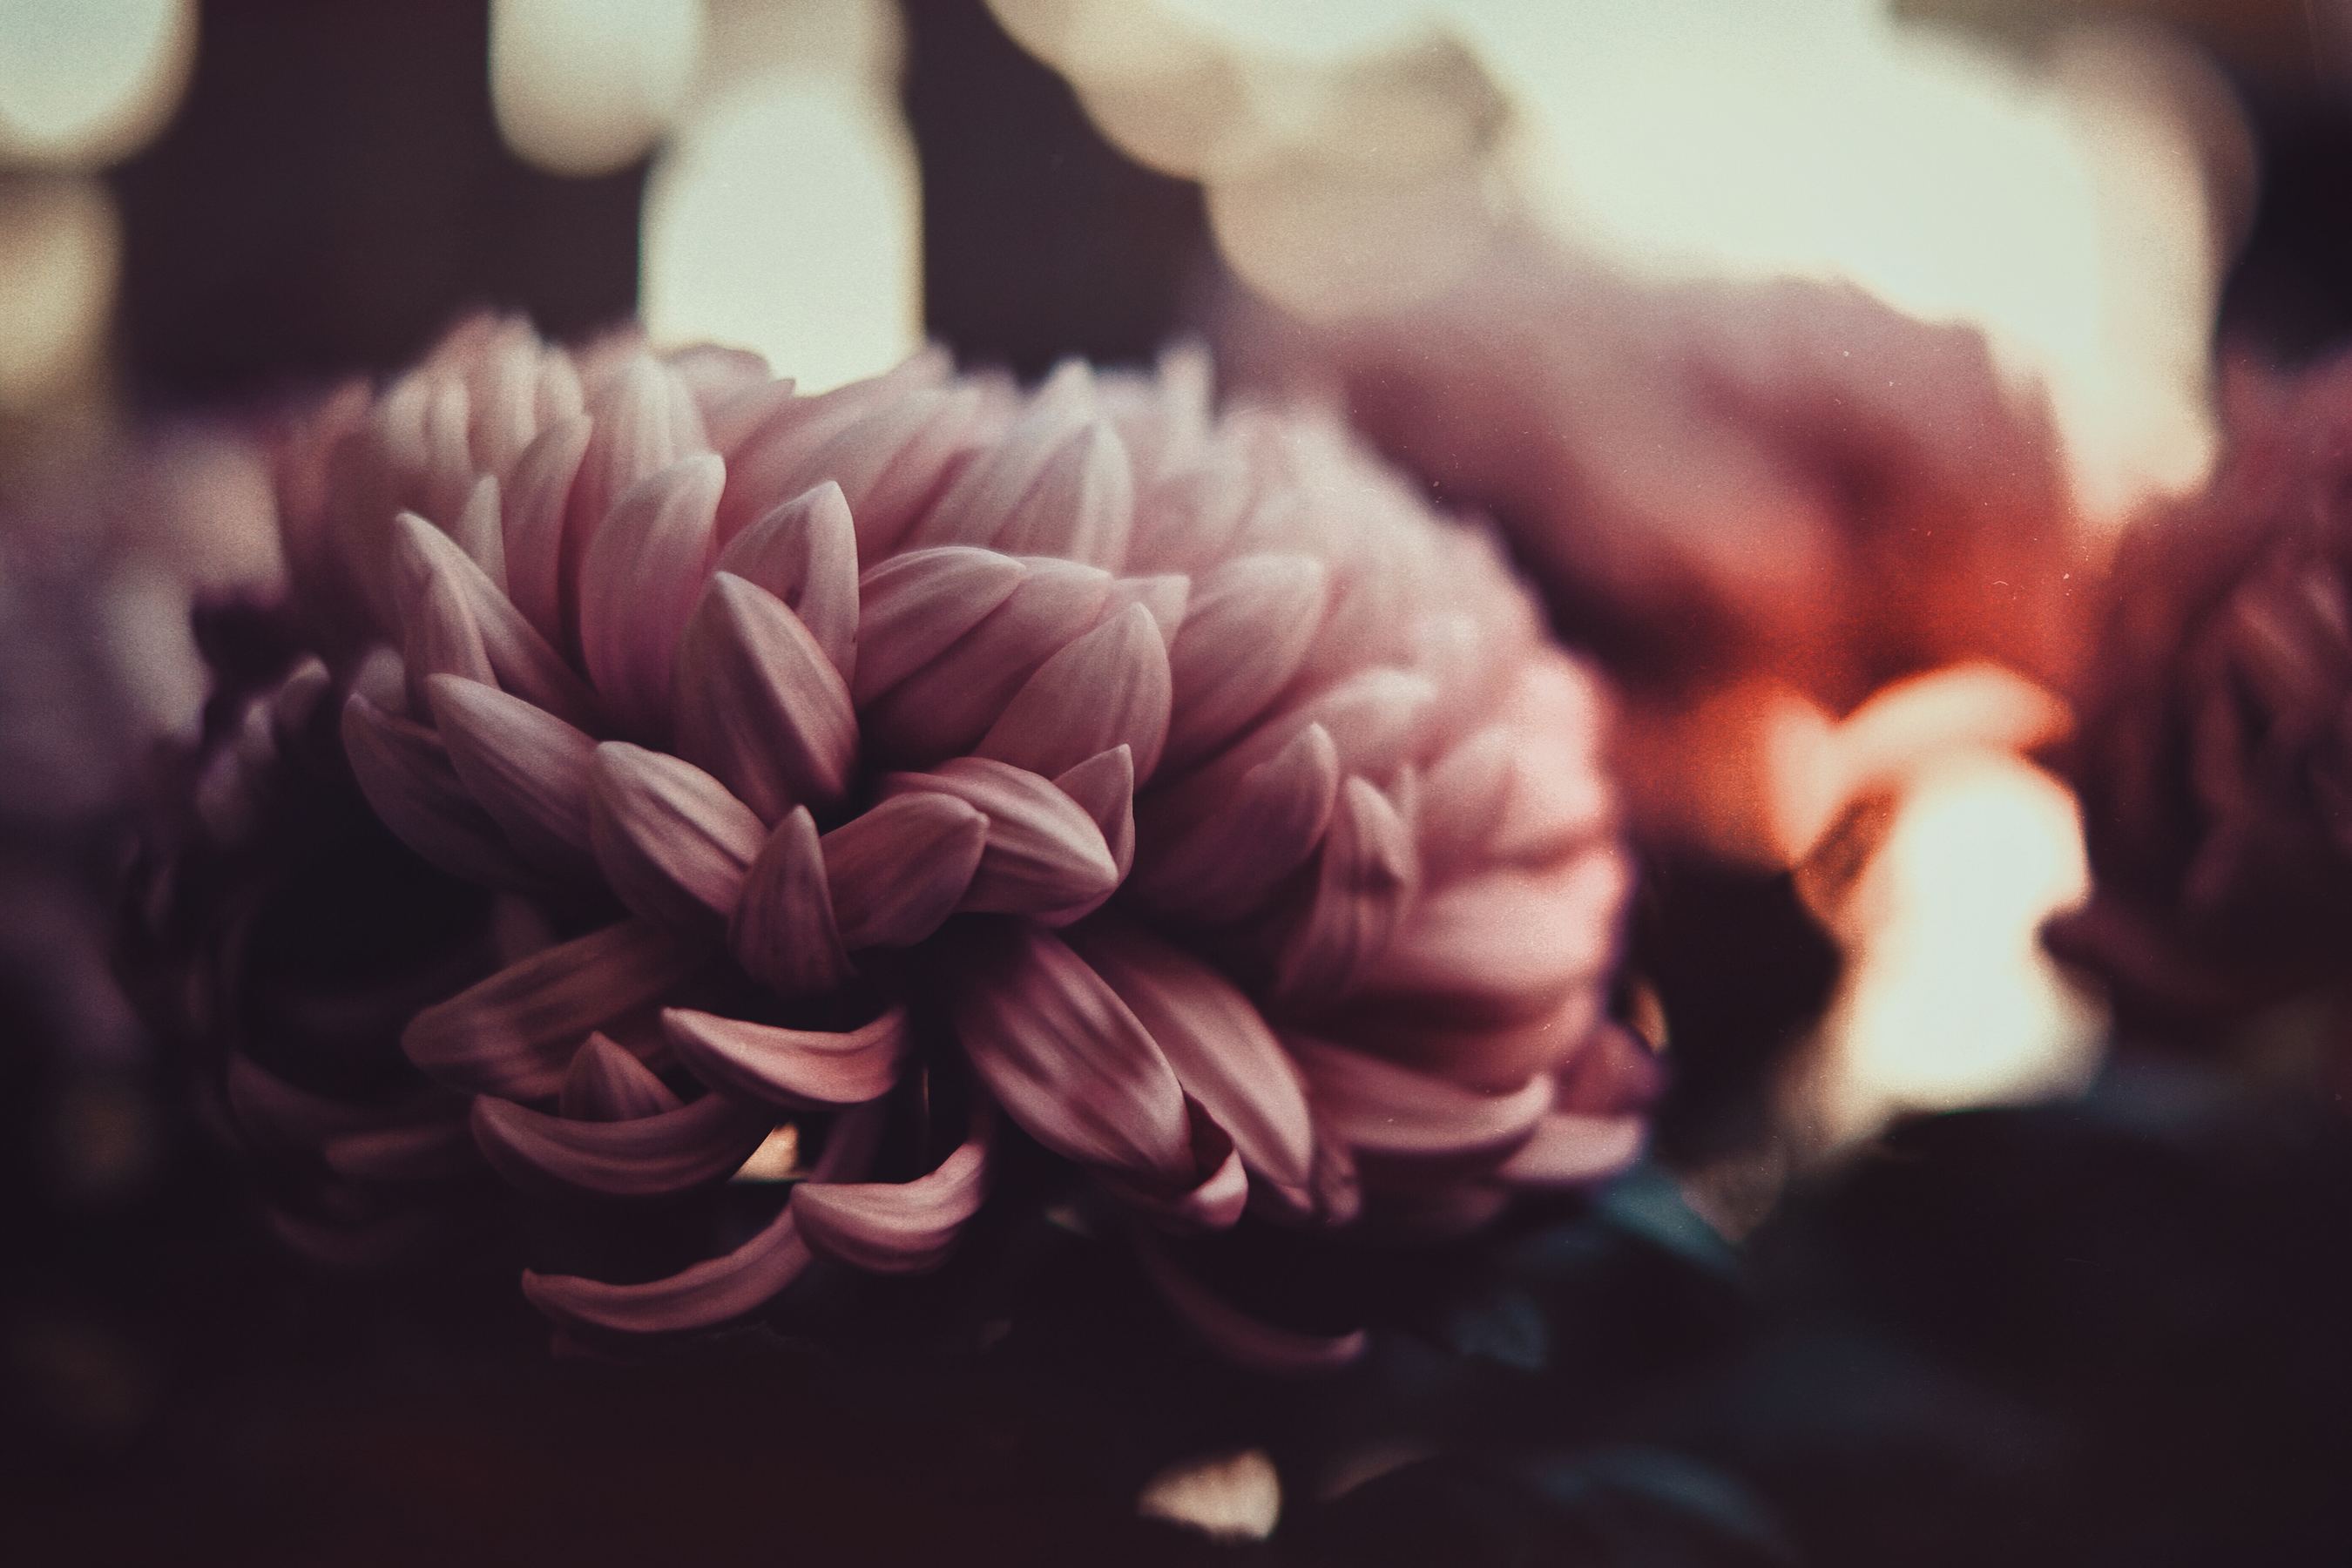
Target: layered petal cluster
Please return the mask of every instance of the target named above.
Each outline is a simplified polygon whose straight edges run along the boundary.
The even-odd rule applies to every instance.
[[[1588,672],[1555,648],[1486,537],[1440,519],[1325,424],[1269,409],[1212,414],[1204,366],[1180,359],[1153,377],[1097,377],[1073,364],[1029,394],[920,358],[881,378],[812,397],[723,350],[655,356],[625,339],[571,355],[506,322],[467,325],[389,389],[332,401],[285,463],[281,497],[297,615],[337,685],[342,750],[373,815],[446,877],[521,900],[557,936],[408,1020],[402,1048],[436,1087],[464,1098],[473,1144],[518,1188],[607,1199],[622,1214],[788,1165],[790,1199],[749,1236],[646,1279],[533,1272],[525,1289],[558,1321],[614,1331],[687,1329],[760,1306],[819,1254],[869,1271],[930,1268],[981,1206],[1013,1131],[1092,1176],[1142,1222],[1181,1234],[1237,1224],[1463,1224],[1491,1211],[1516,1184],[1578,1184],[1616,1169],[1638,1148],[1646,1059],[1602,1015],[1629,873],[1601,763],[1602,699]],[[1171,1297],[1231,1341],[1242,1325],[1181,1279]],[[1260,1359],[1337,1354],[1275,1338]]]
[[[2267,1004],[2336,978],[2352,927],[2352,363],[2337,363],[2293,384],[2237,384],[2224,458],[2205,492],[2134,527],[2116,559],[2102,643],[2085,683],[2075,774],[2095,886],[2089,906],[2049,929],[2051,946],[2108,983],[2128,1032],[2204,1035]]]

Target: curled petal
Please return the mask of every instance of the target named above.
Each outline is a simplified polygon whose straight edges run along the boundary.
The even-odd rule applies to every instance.
[[[928,790],[962,800],[988,818],[986,844],[977,870],[960,905],[967,911],[1028,915],[1052,922],[1072,919],[1097,905],[1118,885],[1118,868],[1100,828],[1085,809],[1048,781],[1025,770],[989,759],[961,756],[927,773],[891,774],[883,786],[890,795]]]
[[[1282,1188],[1298,1190],[1308,1186],[1314,1140],[1310,1117],[1297,1071],[1253,1004],[1226,979],[1176,948],[1131,926],[1098,923],[1071,935],[1071,945],[1113,989],[1150,1033],[1182,1086],[1233,1142],[1248,1168]]]
[[[785,1028],[675,1007],[662,1014],[663,1029],[679,1060],[705,1084],[735,1096],[800,1109],[849,1106],[879,1099],[896,1084],[910,1036],[904,1009],[893,1008],[858,1029],[839,1033]]]
[[[823,474],[839,482],[855,518],[860,556],[877,561],[897,550],[908,531],[951,481],[958,459],[969,450],[985,402],[978,387],[919,388],[887,400],[819,447],[807,460],[803,472]]]
[[[1318,1335],[1265,1323],[1221,1300],[1150,1243],[1139,1243],[1139,1258],[1150,1278],[1176,1315],[1213,1348],[1239,1364],[1265,1373],[1282,1375],[1307,1375],[1333,1373],[1360,1359],[1370,1341],[1362,1330],[1337,1335]]]
[[[404,608],[407,635],[404,648],[411,710],[425,710],[425,684],[429,677],[446,674],[486,684],[496,680],[483,640],[462,596],[446,578],[436,576],[410,595]]]
[[[1361,777],[1350,777],[1342,788],[1319,859],[1316,886],[1300,923],[1285,945],[1276,966],[1276,990],[1287,1002],[1326,1001],[1345,995],[1381,956],[1413,892],[1417,873],[1412,831],[1385,795]]]
[[[723,571],[711,578],[685,629],[677,658],[676,725],[678,749],[724,781],[763,821],[773,821],[800,803],[824,809],[839,802],[847,789],[857,746],[857,726],[847,689],[832,661],[793,610],[774,595]]]
[[[428,1075],[459,1089],[520,1100],[544,1099],[557,1094],[578,1044],[587,1033],[654,1001],[693,974],[706,961],[702,953],[646,922],[629,921],[541,951],[418,1015],[403,1033],[402,1048],[411,1061]]]
[[[994,1100],[1041,1143],[1076,1162],[1118,1173],[1132,1183],[1166,1191],[1195,1182],[1191,1123],[1181,1088],[1147,1029],[1097,973],[1057,938],[1031,925],[1011,925],[973,955],[955,996],[955,1020],[965,1054]]]
[[[771,829],[744,879],[729,931],[730,948],[745,972],[783,997],[822,995],[841,984],[852,972],[833,911],[822,844],[808,809],[796,806]]]
[[[1382,962],[1364,981],[1368,995],[1444,999],[1449,1005],[1500,1019],[1525,1017],[1556,1003],[1568,988],[1599,976],[1610,961],[1631,868],[1622,852],[1605,845],[1545,871],[1532,873],[1507,868],[1460,879],[1419,899],[1394,933]]]
[[[446,745],[429,730],[386,713],[363,694],[355,690],[344,706],[341,731],[345,751],[362,791],[378,816],[409,847],[444,871],[466,880],[529,887],[538,880],[537,874],[516,855],[489,816],[471,798],[452,764]]]
[[[750,865],[766,837],[757,817],[711,776],[684,760],[615,741],[597,746],[590,765],[592,847],[614,890],[635,913],[684,929],[714,927],[733,913]]]
[[[982,451],[965,468],[908,537],[918,546],[962,543],[989,547],[1015,525],[1022,508],[1066,443],[1083,429],[1090,417],[1093,397],[1090,371],[1074,363],[1058,369],[998,442]]]
[[[1188,615],[1191,599],[1191,579],[1181,574],[1165,574],[1116,579],[1112,585],[1104,617],[1107,622],[1132,605],[1140,605],[1151,617],[1164,643],[1171,648]]]
[[[583,659],[598,692],[629,732],[652,738],[667,734],[672,667],[679,636],[702,589],[712,558],[715,510],[726,476],[722,459],[704,453],[659,470],[625,490],[595,526],[585,551],[579,576],[579,626]]]
[[[851,1266],[876,1273],[913,1273],[934,1268],[945,1260],[961,1226],[979,1210],[987,1190],[988,1129],[982,1123],[932,1172],[908,1184],[803,1182],[794,1188],[791,1203],[803,1234],[814,1249]]]
[[[577,1121],[617,1121],[648,1117],[678,1109],[682,1102],[650,1068],[604,1033],[592,1033],[573,1058],[559,1093],[559,1110],[562,1117]]]
[[[427,682],[427,700],[457,775],[476,801],[524,854],[551,869],[575,873],[588,867],[591,822],[589,769],[595,744],[586,734],[535,705],[481,683],[437,675]]]
[[[1135,770],[1130,752],[1123,745],[1097,755],[1054,777],[1055,785],[1082,806],[1101,829],[1120,880],[1124,880],[1133,863],[1136,837],[1134,816]]]
[[[477,1143],[490,1164],[518,1186],[571,1188],[613,1197],[647,1197],[672,1194],[722,1179],[741,1165],[772,1125],[761,1114],[716,1094],[656,1114],[619,1121],[576,1121],[487,1095],[475,1100],[470,1118]]]
[[[593,424],[586,416],[575,415],[541,430],[518,461],[506,499],[504,529],[509,592],[515,606],[546,642],[560,647],[565,639],[562,582],[566,552],[566,524],[571,493],[591,438]]]
[[[454,597],[462,606],[490,673],[483,673],[470,658],[467,668],[435,658],[424,674],[445,670],[497,685],[584,729],[597,723],[598,705],[586,686],[481,569],[436,530],[408,513],[395,521],[395,571],[399,575],[399,591],[413,641],[417,634],[417,601],[430,594]]]
[[[1123,745],[1130,749],[1136,779],[1150,778],[1168,733],[1171,696],[1168,650],[1149,608],[1135,603],[1048,658],[1020,689],[981,741],[978,752],[1047,776],[1063,772],[1103,752]]]
[[[867,726],[883,748],[903,758],[924,761],[970,752],[1040,665],[1093,627],[1108,600],[1112,579],[1098,568],[1057,559],[1028,558],[1023,578],[1004,602],[929,663],[911,674],[874,704],[867,715]]]
[[[929,936],[958,909],[976,875],[988,842],[989,818],[968,802],[950,795],[920,790],[890,797],[824,836],[821,843],[830,900],[843,945],[849,949],[910,946]]]
[[[1304,1073],[1321,1124],[1362,1157],[1472,1165],[1500,1161],[1525,1142],[1553,1103],[1554,1087],[1549,1077],[1538,1076],[1512,1091],[1490,1093],[1420,1073],[1334,1045],[1293,1035],[1289,1047]]]
[[[1188,1096],[1187,1108],[1192,1122],[1195,1180],[1172,1194],[1153,1192],[1120,1179],[1115,1173],[1106,1173],[1101,1179],[1113,1193],[1149,1215],[1163,1229],[1179,1234],[1199,1234],[1231,1228],[1245,1213],[1251,1188],[1245,1164],[1232,1139],[1199,1104]]]
[[[525,1271],[521,1284],[526,1299],[549,1317],[572,1325],[637,1333],[677,1332],[710,1327],[752,1311],[784,1290],[813,1260],[787,1205],[768,1226],[729,1253],[696,1264],[674,1275],[644,1283],[616,1284],[580,1277]]]
[[[840,485],[829,479],[774,509],[729,542],[719,556],[716,570],[739,576],[789,605],[845,684],[854,672],[857,641],[859,602],[858,544],[850,510]]]
[[[1171,649],[1174,717],[1168,743],[1171,762],[1183,766],[1211,754],[1263,716],[1295,679],[1318,632],[1329,595],[1329,570],[1322,562],[1304,555],[1253,555],[1228,562],[1195,583],[1185,621]]]
[[[1108,423],[1098,420],[1067,438],[1047,461],[1034,488],[1001,526],[989,543],[1010,553],[1050,555],[1116,569],[1124,562],[1132,526],[1135,502],[1131,466],[1123,442]]]
[[[1234,921],[1260,907],[1281,881],[1304,864],[1325,836],[1333,814],[1341,773],[1337,747],[1320,725],[1308,725],[1283,750],[1243,775],[1219,807],[1180,826],[1169,827],[1147,815],[1138,830],[1152,852],[1140,857],[1132,883],[1140,898],[1162,910],[1205,921]]]
[[[1591,1115],[1552,1110],[1540,1119],[1528,1141],[1496,1171],[1497,1178],[1514,1186],[1545,1187],[1580,1186],[1614,1176],[1639,1158],[1647,1133],[1644,1119],[1639,1115]]]
[[[496,472],[484,472],[477,481],[448,537],[480,570],[486,581],[502,595],[506,593],[506,569],[499,488]]]
[[[1011,597],[1027,573],[1022,562],[992,551],[956,546],[920,550],[886,560],[866,572],[861,580],[860,651],[853,685],[856,703],[864,707],[941,655]]]

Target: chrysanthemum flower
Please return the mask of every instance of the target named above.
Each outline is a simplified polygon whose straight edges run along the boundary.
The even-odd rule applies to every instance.
[[[1619,1167],[1638,1146],[1643,1064],[1602,1014],[1628,871],[1599,756],[1602,702],[1475,531],[1443,522],[1328,427],[1271,411],[1212,416],[1197,363],[1132,380],[1066,367],[1028,396],[921,358],[880,379],[804,397],[747,356],[704,349],[660,358],[623,341],[572,357],[508,324],[472,324],[381,395],[335,401],[287,463],[281,495],[296,618],[338,684],[343,751],[374,816],[448,878],[512,895],[562,935],[408,1019],[405,1058],[467,1103],[472,1141],[515,1186],[635,1205],[719,1185],[789,1126],[805,1160],[783,1205],[746,1240],[655,1279],[528,1273],[530,1298],[560,1322],[626,1331],[690,1329],[758,1308],[819,1255],[883,1273],[936,1265],[987,1196],[992,1165],[1015,1131],[1087,1173],[1147,1225],[1182,1234],[1233,1226],[1247,1210],[1287,1225],[1465,1223],[1491,1211],[1513,1185],[1580,1183]],[[1262,1334],[1160,1260],[1172,1301],[1260,1359],[1315,1359],[1347,1348]]]
[[[2106,981],[2130,1029],[2196,1034],[2336,977],[2352,926],[2352,363],[2340,362],[2292,384],[2238,381],[2223,461],[2203,494],[2139,523],[2126,537],[2113,574],[2106,626],[2084,698],[2075,771],[2094,881],[2091,903],[2051,927],[2052,947]]]

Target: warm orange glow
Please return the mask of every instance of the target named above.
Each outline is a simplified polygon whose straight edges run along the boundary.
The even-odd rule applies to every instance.
[[[2071,795],[2056,780],[2013,757],[1979,753],[1945,759],[1920,777],[1903,798],[1879,851],[1849,895],[1843,923],[1857,933],[1845,984],[1824,1027],[1822,1057],[1811,1103],[1833,1141],[1864,1135],[1892,1112],[2032,1098],[2077,1088],[2095,1066],[2100,1021],[2096,1005],[2069,984],[2038,944],[2037,932],[2047,917],[2080,900],[2088,886],[2078,820]]]

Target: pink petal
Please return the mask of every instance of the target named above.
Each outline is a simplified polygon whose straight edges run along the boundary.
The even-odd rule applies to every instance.
[[[567,548],[566,532],[570,497],[592,437],[593,424],[584,416],[573,416],[550,426],[534,439],[516,465],[506,500],[504,528],[509,591],[517,608],[547,643],[561,647],[566,639],[562,595],[563,570],[568,554],[576,553],[576,546]]]
[[[403,1052],[424,1072],[457,1089],[522,1100],[555,1096],[580,1041],[589,1032],[656,1000],[689,977],[707,962],[702,952],[643,921],[627,921],[539,952],[416,1016],[402,1035]]]
[[[886,795],[920,790],[946,794],[975,808],[988,819],[986,847],[960,907],[972,912],[1023,914],[1051,921],[1097,904],[1118,885],[1118,870],[1099,826],[1076,801],[1036,773],[990,759],[960,756],[928,773],[891,774],[883,781]]]
[[[1131,926],[1103,922],[1072,933],[1069,944],[1112,988],[1153,1037],[1182,1087],[1230,1137],[1248,1168],[1282,1187],[1302,1189],[1309,1183],[1314,1132],[1297,1072],[1253,1004],[1232,983],[1176,948]]]
[[[814,1249],[853,1267],[877,1273],[913,1273],[933,1268],[944,1262],[961,1228],[980,1209],[987,1189],[988,1130],[983,1122],[932,1172],[912,1182],[844,1184],[804,1182],[795,1187],[790,1202],[803,1235]]]
[[[861,581],[860,647],[853,690],[861,709],[939,657],[1010,598],[1027,573],[1023,563],[1008,556],[967,546],[919,551],[889,559],[866,572]]]
[[[1167,1191],[1194,1180],[1192,1131],[1182,1089],[1148,1030],[1097,973],[1055,937],[1034,927],[1013,923],[997,931],[982,951],[971,952],[954,998],[955,1020],[965,1055],[995,1100],[1040,1142],[1079,1163],[1107,1168],[1136,1183]]]
[[[813,1260],[798,1233],[789,1205],[762,1230],[728,1254],[698,1263],[673,1276],[637,1284],[615,1284],[577,1277],[525,1271],[521,1283],[525,1297],[543,1313],[564,1323],[635,1333],[662,1333],[707,1328],[752,1311],[783,1291]]]
[[[1034,558],[1024,561],[1025,574],[1008,598],[955,643],[874,702],[866,711],[867,728],[881,747],[904,759],[925,761],[968,752],[1041,664],[1093,628],[1108,596],[1112,579],[1101,569],[1068,562]]]
[[[1013,527],[1024,501],[1036,489],[1048,467],[1068,439],[1081,430],[1090,416],[1093,395],[1090,372],[1075,363],[1056,371],[1003,437],[974,458],[909,534],[908,542],[917,547],[961,543],[988,547]]]
[[[594,728],[598,707],[588,689],[472,561],[431,526],[410,514],[395,521],[394,571],[400,574],[403,603],[409,605],[435,584],[460,597],[498,685],[583,728]]]
[[[341,729],[344,748],[362,794],[383,823],[413,849],[444,871],[466,880],[516,887],[536,886],[540,875],[519,858],[488,816],[472,800],[453,767],[446,746],[431,731],[386,713],[364,695],[355,690],[345,704]]]
[[[918,389],[889,399],[825,441],[811,455],[802,471],[838,480],[856,520],[860,557],[878,562],[898,549],[918,519],[934,504],[956,473],[957,463],[972,447],[984,402],[978,387]]]
[[[457,777],[474,799],[522,853],[551,871],[576,875],[588,869],[591,825],[589,769],[595,744],[587,735],[532,704],[481,683],[437,675],[427,683],[427,700]]]
[[[1279,883],[1305,863],[1323,839],[1334,811],[1340,773],[1337,747],[1319,724],[1309,724],[1285,749],[1244,774],[1214,810],[1185,826],[1155,823],[1149,811],[1138,826],[1143,848],[1129,885],[1156,909],[1209,923],[1236,920],[1260,908]]]
[[[810,631],[782,600],[739,577],[722,572],[711,578],[685,629],[677,653],[676,724],[678,750],[720,777],[763,821],[773,821],[803,801],[820,810],[836,805],[847,792],[859,735],[847,687]]]
[[[774,509],[729,542],[718,556],[716,571],[732,574],[768,592],[791,607],[845,684],[855,670],[859,614],[858,542],[850,510],[839,484],[828,480]]]
[[[1189,612],[1191,598],[1191,580],[1182,574],[1160,574],[1156,575],[1120,577],[1113,581],[1103,618],[1107,621],[1125,611],[1129,605],[1140,605],[1150,614],[1165,645],[1172,648]]]
[[[1370,1343],[1362,1330],[1339,1335],[1317,1335],[1274,1326],[1251,1317],[1214,1295],[1157,1248],[1139,1244],[1137,1254],[1148,1276],[1178,1317],[1213,1349],[1238,1364],[1255,1371],[1280,1375],[1311,1375],[1339,1371],[1358,1360]]]
[[[1429,768],[1423,785],[1419,838],[1424,862],[1434,878],[1460,864],[1484,858],[1486,845],[1506,813],[1517,785],[1517,752],[1526,739],[1508,725],[1493,724],[1476,731],[1454,746]]]
[[[1555,1004],[1568,988],[1601,976],[1613,955],[1630,879],[1629,862],[1615,847],[1599,847],[1554,868],[1534,873],[1508,868],[1466,877],[1427,892],[1396,929],[1382,963],[1367,979],[1367,993],[1380,996],[1443,998],[1451,1005],[1497,1019],[1525,1017]]]
[[[589,767],[592,847],[614,892],[635,912],[685,931],[713,930],[734,911],[750,865],[766,836],[759,819],[714,778],[683,759],[616,742],[597,746]]]
[[[1055,785],[1080,805],[1101,829],[1118,877],[1123,881],[1132,866],[1135,848],[1134,797],[1135,773],[1131,754],[1124,744],[1091,758],[1054,777]]]
[[[831,903],[845,949],[910,946],[929,936],[956,910],[976,874],[988,841],[989,818],[978,809],[956,796],[923,790],[891,797],[823,837],[821,844]]]
[[[449,538],[478,568],[488,581],[502,595],[505,591],[505,555],[499,480],[494,473],[485,472],[476,483],[456,523],[449,529]]]
[[[1171,651],[1174,713],[1168,744],[1171,763],[1183,765],[1211,755],[1262,716],[1292,682],[1317,635],[1329,595],[1329,571],[1320,561],[1299,555],[1253,555],[1225,563],[1196,582],[1185,620]]]
[[[822,847],[812,817],[805,807],[795,807],[770,830],[745,878],[729,932],[730,949],[751,976],[786,998],[822,995],[838,987],[852,973],[832,908]]]
[[[624,491],[596,525],[585,549],[579,577],[579,626],[583,663],[597,690],[629,733],[648,737],[667,735],[672,666],[678,637],[704,586],[712,562],[715,508],[725,479],[724,463],[714,455],[702,454],[661,469]]]
[[[496,680],[481,636],[460,594],[446,577],[436,576],[410,595],[403,612],[407,633],[404,649],[412,710],[425,710],[425,681],[435,675],[450,675],[488,684]]]
[[[1124,444],[1108,422],[1097,421],[1066,439],[1046,463],[1034,486],[1004,521],[993,539],[982,542],[1009,553],[1050,555],[1117,570],[1125,558],[1134,514],[1134,480]]]
[[[1497,1178],[1515,1186],[1549,1187],[1585,1185],[1617,1174],[1639,1158],[1646,1138],[1646,1120],[1639,1115],[1587,1115],[1556,1110],[1545,1114],[1526,1143],[1496,1170]]]
[[[1305,1037],[1291,1036],[1288,1044],[1304,1074],[1321,1125],[1364,1158],[1475,1165],[1500,1161],[1526,1142],[1553,1101],[1554,1089],[1549,1077],[1538,1076],[1509,1092],[1487,1093]]]
[[[1193,1131],[1194,1180],[1173,1193],[1157,1192],[1123,1180],[1111,1172],[1098,1177],[1114,1194],[1150,1217],[1162,1230],[1192,1236],[1233,1227],[1246,1211],[1251,1185],[1243,1158],[1232,1139],[1198,1103],[1188,1095],[1187,1106]]]
[[[1663,1090],[1664,1075],[1659,1055],[1624,1026],[1612,1020],[1601,1020],[1583,1037],[1580,1046],[1566,1059],[1557,1074],[1559,1109],[1588,1114],[1614,1116],[1646,1110]]]
[[[1288,1005],[1332,1001],[1348,994],[1369,968],[1380,961],[1414,892],[1418,872],[1412,832],[1385,795],[1362,778],[1350,777],[1342,788],[1319,859],[1316,887],[1302,921],[1285,944],[1276,965],[1276,992]]]
[[[845,1033],[785,1028],[686,1009],[669,1008],[661,1015],[664,1030],[681,1064],[712,1089],[742,1098],[797,1109],[840,1107],[875,1100],[894,1088],[909,1042],[909,1028],[905,1010],[894,1007],[863,1026]]]
[[[619,1121],[653,1116],[678,1109],[683,1102],[643,1062],[601,1032],[591,1033],[568,1067],[558,1098],[561,1116],[575,1121]]]
[[[570,1188],[612,1197],[650,1197],[674,1194],[724,1178],[739,1167],[765,1135],[772,1123],[761,1114],[716,1094],[656,1114],[620,1121],[576,1121],[487,1095],[474,1100],[470,1121],[477,1142],[488,1162],[513,1184],[528,1188]]]
[[[1149,779],[1168,733],[1171,694],[1168,651],[1150,610],[1135,604],[1049,658],[1020,689],[980,742],[978,752],[1047,776],[1065,771],[1101,752],[1124,745],[1130,749],[1136,779]]]

